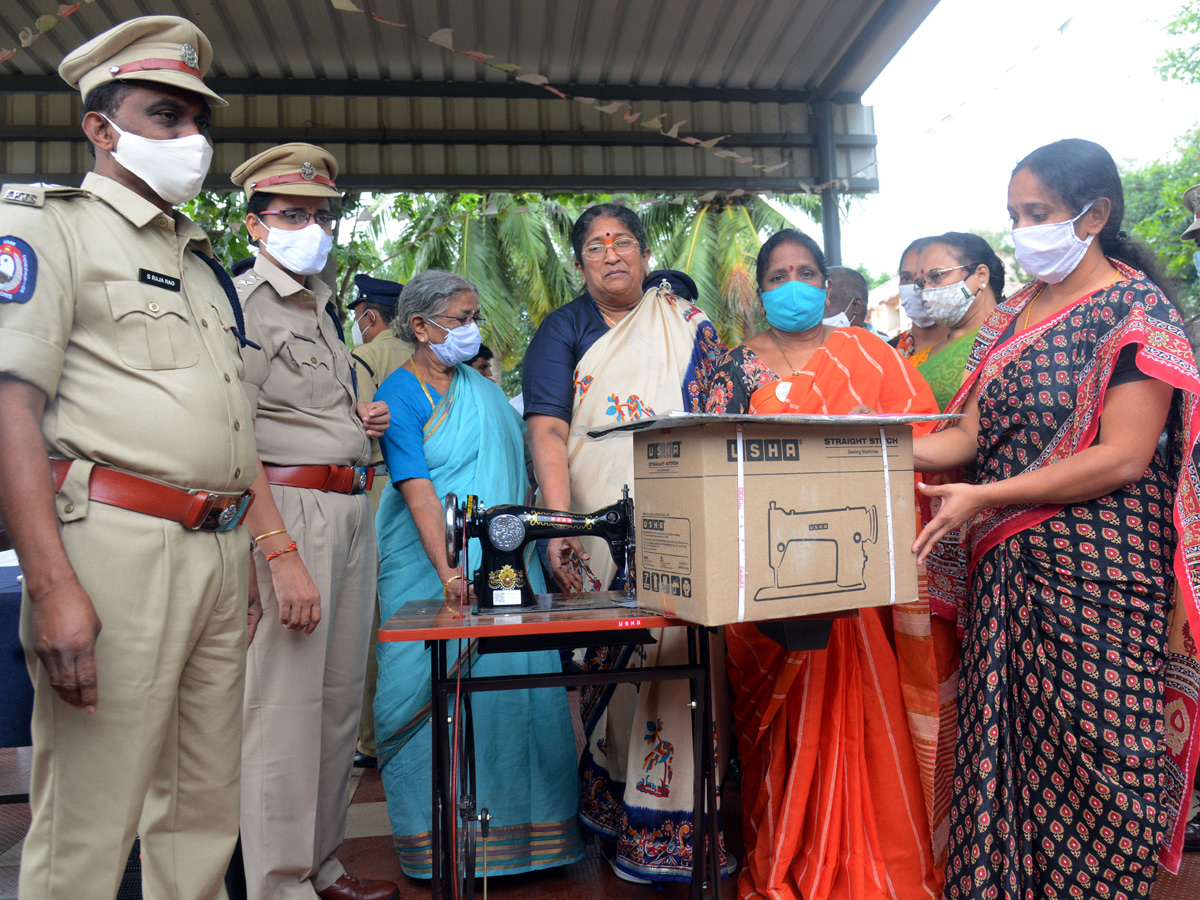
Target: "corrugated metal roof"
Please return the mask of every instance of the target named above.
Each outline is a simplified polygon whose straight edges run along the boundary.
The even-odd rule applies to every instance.
[[[857,100],[937,0],[614,0],[605,3],[556,0],[352,0],[360,11],[341,11],[329,0],[96,0],[85,4],[0,66],[6,95],[0,103],[0,171],[6,179],[43,177],[70,182],[89,167],[78,129],[79,104],[55,74],[66,51],[122,20],[151,13],[175,13],[195,20],[214,44],[214,61],[207,80],[232,102],[217,114],[215,185],[245,156],[279,141],[305,139],[326,145],[342,160],[348,186],[399,189],[757,189],[792,190],[819,182],[811,102],[836,100],[837,174],[851,190],[875,188],[873,120]],[[46,11],[38,0],[13,0],[0,6],[0,48],[19,46],[20,32]],[[624,102],[642,118],[636,123],[516,79],[516,75],[539,75],[571,97]],[[774,172],[739,164],[660,132],[685,119],[678,134],[704,141],[730,134],[719,146]],[[490,55],[491,67],[428,40],[441,29],[452,29],[453,48]],[[665,129],[643,127],[661,113]],[[500,71],[494,64],[519,65],[519,73]]]

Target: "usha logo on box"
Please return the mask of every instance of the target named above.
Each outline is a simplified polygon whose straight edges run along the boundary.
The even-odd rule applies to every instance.
[[[772,462],[797,460],[799,456],[799,448],[803,443],[803,439],[748,439],[743,441],[745,452],[745,462]],[[727,440],[727,461],[736,462],[738,458],[737,451],[737,440]]]
[[[678,459],[680,455],[681,442],[677,441],[671,441],[669,442],[647,443],[647,460],[668,459]]]

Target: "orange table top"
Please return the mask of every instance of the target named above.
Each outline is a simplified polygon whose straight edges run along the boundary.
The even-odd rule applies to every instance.
[[[380,627],[379,641],[434,640],[505,635],[523,635],[543,633],[561,633],[686,626],[689,622],[640,609],[620,592],[605,592],[591,592],[581,595],[542,594],[537,596],[538,607],[488,614],[472,614],[469,609],[462,615],[441,600],[416,600],[405,604]]]

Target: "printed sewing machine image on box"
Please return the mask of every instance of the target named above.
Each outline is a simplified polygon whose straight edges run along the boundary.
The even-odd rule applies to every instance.
[[[637,542],[637,589],[638,605],[706,625],[773,619],[916,600],[916,559],[910,550],[916,531],[911,422],[925,419],[905,416],[809,416],[775,417],[690,415],[661,417],[619,429],[633,432]]]

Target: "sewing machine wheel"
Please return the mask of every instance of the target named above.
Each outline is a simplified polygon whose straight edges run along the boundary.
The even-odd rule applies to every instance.
[[[447,564],[452,568],[458,568],[462,545],[464,522],[464,512],[459,508],[457,495],[451,492],[444,497],[446,554]]]

